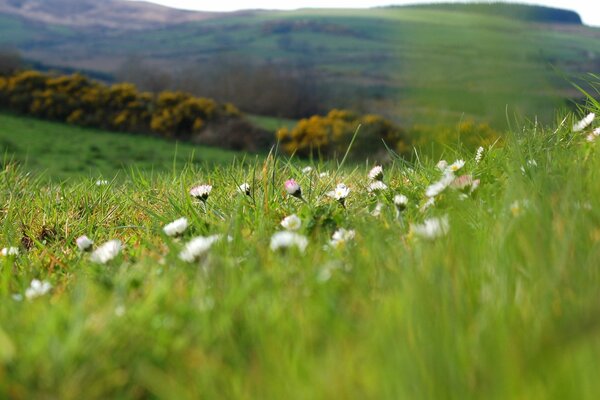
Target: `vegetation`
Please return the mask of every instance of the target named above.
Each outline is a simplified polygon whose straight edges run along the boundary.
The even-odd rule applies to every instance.
[[[184,92],[162,92],[157,95],[138,91],[133,84],[123,83],[107,86],[78,74],[67,76],[56,76],[35,71],[22,71],[6,77],[0,76],[0,107],[18,113],[56,121],[62,121],[81,126],[135,133],[154,133],[163,137],[194,141],[205,144],[218,144],[223,147],[238,149],[255,150],[266,147],[268,140],[263,132],[257,129],[243,119],[240,112],[231,104],[220,104],[211,99],[194,97]]]
[[[117,176],[117,180],[123,179],[127,171],[142,171],[147,174],[180,170],[186,164],[209,167],[218,164],[230,164],[239,153],[215,148],[195,146],[188,143],[176,143],[158,138],[110,132],[89,128],[84,128],[5,114],[0,114],[0,150],[2,166],[16,165],[46,180],[60,181],[69,178],[85,176],[95,179],[102,178],[111,180]]]
[[[175,173],[131,174],[118,183],[96,185],[88,178],[75,178],[65,183],[45,183],[8,163],[0,173],[1,248],[0,268],[0,397],[13,399],[42,398],[80,399],[129,398],[456,398],[596,399],[600,387],[595,366],[600,355],[598,298],[600,255],[600,147],[595,125],[573,133],[571,117],[553,127],[527,126],[508,135],[502,146],[485,147],[479,154],[449,145],[444,156],[448,161],[463,159],[447,167],[423,156],[410,165],[399,159],[367,177],[368,168],[314,164],[310,170],[274,154],[253,165],[200,169],[190,165]],[[285,229],[279,222],[293,213],[301,219],[296,233],[274,234]],[[84,234],[95,242],[93,255],[79,251],[74,240]],[[188,218],[184,228],[181,220],[164,231],[164,225],[181,217]],[[291,229],[298,221],[291,217],[283,224]]]

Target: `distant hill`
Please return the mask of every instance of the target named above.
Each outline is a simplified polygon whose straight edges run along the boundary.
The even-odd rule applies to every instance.
[[[468,4],[452,3],[439,3],[437,4],[411,5],[402,7],[445,10],[456,12],[461,12],[476,13],[506,17],[514,19],[533,22],[548,23],[575,24],[582,25],[582,19],[578,13],[570,10],[534,5],[499,3],[472,3]]]
[[[311,84],[322,90],[327,107],[349,108],[383,115],[404,125],[440,123],[455,124],[465,117],[485,121],[500,129],[506,125],[507,115],[536,115],[540,122],[552,121],[556,107],[568,106],[577,93],[556,71],[571,75],[600,71],[600,29],[581,25],[577,13],[534,6],[487,4],[457,4],[365,9],[308,9],[292,11],[250,11],[233,13],[211,14],[177,11],[142,3],[114,0],[100,2],[56,0],[55,13],[46,1],[0,1],[0,44],[18,48],[26,58],[50,66],[99,72],[105,77],[113,75],[132,57],[142,60],[149,70],[164,72],[165,82],[178,81],[180,86],[199,95],[232,102],[245,111],[260,114],[266,113],[252,108],[257,99],[274,92],[284,99],[289,88],[273,89],[269,82],[245,73],[252,67],[267,65],[272,70],[310,70]],[[131,7],[158,11],[154,14],[119,12]],[[287,114],[268,113],[282,118]],[[170,13],[178,17],[165,18]]]
[[[160,26],[180,24],[185,22],[200,21],[220,15],[215,13],[196,12],[177,10],[146,2],[115,0],[13,0],[0,0],[0,13],[17,16],[41,23],[84,28],[98,27],[127,30],[136,29],[147,29]]]

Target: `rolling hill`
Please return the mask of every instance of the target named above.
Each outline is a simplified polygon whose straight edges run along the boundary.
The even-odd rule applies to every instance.
[[[29,59],[57,67],[81,68],[112,74],[131,56],[137,56],[156,68],[175,75],[189,68],[221,68],[224,60],[235,58],[246,64],[299,65],[314,69],[319,86],[328,89],[328,107],[346,107],[382,114],[408,126],[415,124],[454,124],[465,117],[485,120],[502,129],[514,115],[536,116],[542,122],[551,122],[556,108],[565,107],[578,95],[560,74],[571,75],[600,71],[600,29],[582,26],[576,13],[530,6],[488,5],[445,5],[344,10],[252,11],[217,15],[197,21],[144,29],[136,28],[136,21],[110,29],[31,18],[27,13],[0,13],[0,44],[15,46]],[[218,100],[237,102],[234,89],[227,97]],[[125,29],[129,24],[137,29]]]

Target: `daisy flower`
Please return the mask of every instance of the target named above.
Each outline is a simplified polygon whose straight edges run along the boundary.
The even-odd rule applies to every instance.
[[[290,195],[298,198],[302,198],[302,191],[300,186],[294,179],[290,179],[286,181],[284,185],[286,192]]]
[[[29,288],[26,289],[25,293],[25,297],[29,300],[42,296],[49,292],[52,288],[52,286],[49,282],[45,281],[41,281],[36,279],[33,279],[30,284]]]
[[[393,200],[396,207],[399,211],[402,211],[406,209],[408,202],[408,198],[404,195],[400,194],[396,194],[398,195],[395,195]]]
[[[82,235],[76,239],[76,244],[80,251],[84,252],[85,251],[89,251],[91,250],[94,243],[90,238],[85,235]]]
[[[286,249],[292,247],[296,247],[300,252],[304,252],[308,244],[308,239],[304,236],[293,232],[285,231],[280,232],[276,232],[271,238],[270,244],[270,248],[272,251],[276,251],[280,249]]]
[[[18,248],[16,247],[10,247],[6,248],[3,248],[1,251],[1,255],[5,257],[12,256],[16,256],[20,253]]]
[[[343,205],[350,192],[350,189],[343,183],[339,183],[333,191],[328,192],[326,195],[338,201]]]
[[[459,170],[465,165],[465,161],[461,159],[457,160],[452,164],[448,166],[448,170],[455,172]]]
[[[383,170],[381,166],[375,166],[370,170],[368,174],[368,178],[371,180],[381,181],[383,178]]]
[[[597,128],[585,138],[589,142],[594,142],[600,135],[600,128]]]
[[[251,195],[251,189],[249,184],[247,183],[242,183],[238,188],[238,192],[249,196]]]
[[[355,236],[355,230],[347,230],[343,228],[339,228],[341,229],[336,230],[332,236],[332,238],[329,243],[330,246],[334,248],[340,248],[348,242],[353,240]]]
[[[219,240],[221,236],[219,235],[213,235],[206,237],[202,236],[196,237],[192,239],[185,245],[183,249],[179,254],[179,258],[184,261],[189,262],[193,262],[199,258],[204,254],[211,248],[213,244]]]
[[[452,183],[454,179],[454,175],[451,169],[449,167],[440,180],[431,185],[427,188],[425,193],[427,197],[432,198],[440,194]]]
[[[203,184],[205,185],[201,185],[193,187],[190,191],[190,195],[195,198],[202,201],[206,201],[210,194],[212,190],[212,186],[211,185]]]
[[[381,181],[374,181],[369,185],[367,189],[369,193],[374,193],[382,191],[387,189],[388,187],[386,184]]]
[[[99,247],[91,254],[90,259],[93,262],[101,264],[105,264],[113,259],[118,256],[121,251],[122,245],[119,240],[110,240]]]
[[[180,235],[186,230],[188,226],[188,222],[187,218],[183,217],[182,217],[164,226],[163,230],[167,236],[176,236]]]
[[[464,192],[471,193],[476,190],[480,183],[480,179],[473,179],[473,175],[463,175],[453,180],[450,186],[454,189],[456,189]]]
[[[449,230],[449,225],[447,216],[443,216],[445,217],[427,219],[421,224],[411,225],[411,232],[420,237],[425,239],[432,240],[438,238],[447,234]]]
[[[579,132],[585,129],[586,128],[594,121],[595,117],[595,113],[590,113],[585,117],[581,120],[574,124],[573,128],[573,132]]]
[[[438,168],[441,172],[445,171],[448,166],[448,162],[445,160],[441,160],[436,164],[436,168]]]
[[[292,215],[285,217],[280,223],[283,228],[290,231],[295,231],[301,228],[301,220],[297,215],[293,214]]]
[[[313,168],[311,166],[307,166],[302,169],[302,173],[307,174],[308,174],[313,171]]]

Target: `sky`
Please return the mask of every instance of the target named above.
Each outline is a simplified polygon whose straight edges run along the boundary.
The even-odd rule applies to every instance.
[[[195,0],[148,0],[152,2],[176,8],[207,11],[231,11],[247,9],[287,9],[310,8],[365,8],[392,4],[396,5],[407,4],[440,2],[435,0],[329,0],[221,0],[212,2]],[[509,2],[536,4],[568,9],[578,11],[586,25],[600,26],[600,0],[523,0],[517,1],[509,0]],[[452,0],[440,1],[447,2]]]

